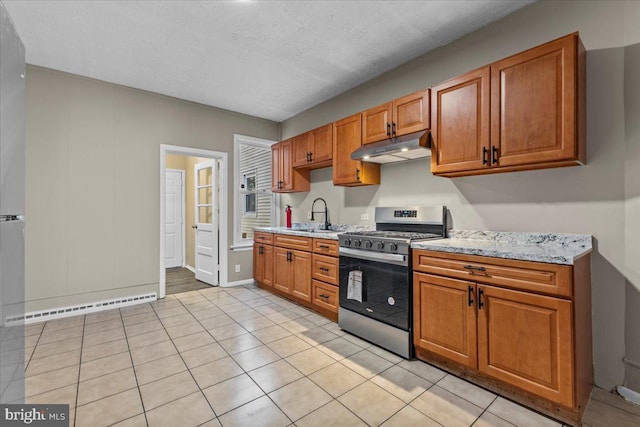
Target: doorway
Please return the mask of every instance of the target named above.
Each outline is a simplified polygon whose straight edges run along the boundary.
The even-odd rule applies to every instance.
[[[160,151],[160,281],[159,291],[160,299],[171,293],[200,289],[227,283],[227,190],[226,185],[227,153],[161,144]],[[170,181],[173,174],[172,169],[181,171],[183,177],[185,206],[183,220],[180,229],[184,241],[181,261],[178,265],[174,252],[180,252],[176,249],[178,237],[170,230],[177,227],[176,221],[172,221],[176,209],[171,195],[176,192],[175,183]]]

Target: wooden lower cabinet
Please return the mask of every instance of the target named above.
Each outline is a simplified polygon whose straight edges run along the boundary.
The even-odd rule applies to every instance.
[[[572,303],[567,300],[488,286],[478,286],[478,299],[482,306],[478,308],[478,367],[481,372],[540,396],[567,406],[572,406],[574,401],[573,360],[572,344],[573,330],[571,318],[572,314]]]
[[[274,270],[273,265],[273,246],[256,243],[255,242],[253,250],[253,274],[256,281],[270,287],[273,286],[273,274]]]
[[[273,287],[277,290],[286,294],[291,294],[291,271],[289,257],[290,250],[285,248],[275,247],[274,250],[273,262],[274,266],[274,274]]]
[[[290,289],[293,296],[305,301],[311,302],[311,275],[312,253],[294,250],[291,256],[292,261],[290,262],[292,270],[291,278],[292,280]]]
[[[316,239],[277,233],[273,235],[262,233],[260,241],[256,241],[253,252],[254,278],[262,288],[288,298],[317,311],[321,314],[333,320],[337,320],[338,300],[337,271],[338,267],[337,248],[337,241],[325,239]],[[272,241],[275,246],[265,245],[261,241]],[[293,249],[302,247],[308,250]],[[336,257],[328,255],[335,253]]]
[[[476,287],[475,283],[420,273],[414,273],[414,344],[419,347],[441,355],[469,367],[475,368],[477,364],[477,344],[475,294]]]
[[[506,261],[484,257],[451,254],[451,262],[447,262],[447,254],[421,250],[413,250],[414,342],[417,357],[533,408],[572,425],[579,425],[591,392],[593,380],[591,332],[590,269],[590,255],[578,259],[572,267],[526,262],[519,273],[517,261],[509,261],[509,266],[504,265]],[[463,260],[469,271],[467,280],[462,280],[457,264]],[[451,272],[454,277],[445,276],[443,272]],[[557,286],[567,278],[567,285]]]
[[[283,293],[292,295],[302,300],[311,302],[311,253],[307,252],[278,247],[275,247],[274,254],[274,276],[273,287]]]

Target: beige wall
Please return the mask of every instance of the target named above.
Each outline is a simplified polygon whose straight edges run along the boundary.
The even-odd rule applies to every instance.
[[[25,231],[26,271],[26,310],[30,311],[157,291],[159,279],[159,144],[166,144],[228,152],[228,207],[232,207],[233,133],[269,139],[278,139],[279,125],[273,122],[142,91],[28,65],[26,79],[26,227]],[[251,252],[229,252],[229,266],[239,263],[251,265]],[[237,274],[229,267],[229,282],[252,277],[250,267]],[[233,209],[229,208],[228,225],[232,224]],[[227,241],[232,242],[232,226]]]
[[[638,252],[632,254],[630,244],[637,248],[640,210],[625,193],[625,184],[638,181],[637,174],[640,169],[640,155],[630,156],[625,138],[625,45],[640,41],[636,17],[640,11],[640,2],[573,2],[538,2],[468,36],[436,50],[343,94],[283,122],[282,137],[286,138],[422,88],[438,83],[456,75],[572,32],[579,31],[587,51],[587,118],[588,166],[450,179],[435,177],[429,171],[429,160],[422,160],[381,166],[381,186],[361,188],[338,188],[331,185],[331,168],[311,172],[311,193],[283,195],[282,205],[291,204],[294,210],[294,221],[303,221],[314,197],[323,197],[328,201],[333,223],[360,223],[360,214],[367,213],[373,224],[373,206],[443,204],[449,206],[455,228],[518,231],[539,231],[589,233],[595,237],[595,251],[592,259],[594,356],[596,384],[608,389],[625,381],[625,367],[622,361],[629,343],[639,343],[638,320],[628,325],[625,338],[625,304],[629,291],[640,289]],[[636,302],[627,311],[640,312],[640,305]],[[625,236],[634,230],[632,240],[625,244]]]

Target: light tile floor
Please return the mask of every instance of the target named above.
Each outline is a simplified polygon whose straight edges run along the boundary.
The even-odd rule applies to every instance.
[[[420,361],[407,361],[342,331],[336,324],[300,306],[253,286],[231,288],[213,288],[172,295],[161,301],[26,326],[26,396],[29,403],[70,403],[72,425],[79,426],[275,426],[472,426],[561,426],[554,421]],[[587,410],[584,423],[589,426],[640,426],[640,409],[604,391],[596,390]]]

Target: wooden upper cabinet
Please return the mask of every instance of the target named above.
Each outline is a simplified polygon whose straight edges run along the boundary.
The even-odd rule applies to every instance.
[[[574,370],[572,302],[562,299],[497,288],[490,286],[478,285],[478,304],[483,303],[478,309],[478,367],[481,372],[542,397],[569,407],[574,407]]]
[[[432,88],[432,131],[433,141],[432,172],[437,175],[458,176],[568,166],[586,163],[585,69],[585,51],[577,32],[499,61],[488,66],[448,81]]]
[[[395,136],[399,136],[428,129],[430,128],[430,90],[426,89],[394,100],[392,104],[393,117],[392,126],[392,132]]]
[[[331,166],[331,162],[333,157],[333,125],[331,123],[311,131],[309,140],[310,162],[312,166]]]
[[[389,102],[362,112],[362,144],[374,143],[391,137],[391,133],[393,104]]]
[[[491,136],[492,150],[497,150],[492,159],[497,166],[513,166],[567,160],[578,160],[579,154],[577,133],[578,77],[577,72],[579,38],[576,34],[543,45],[494,63],[491,67]]]
[[[303,170],[293,169],[293,140],[289,139],[280,142],[272,146],[272,184],[271,188],[273,192],[301,192],[310,190],[309,174],[309,170]]]
[[[292,138],[292,147],[293,151],[292,162],[292,166],[295,167],[306,166],[309,162],[309,145],[310,133],[308,132]]]
[[[356,186],[361,185],[380,184],[380,165],[353,160],[351,158],[351,153],[361,146],[361,113],[359,113],[340,120],[333,123],[333,181],[334,185]]]
[[[292,138],[293,142],[293,159],[292,163],[294,168],[308,168],[312,169],[331,166],[333,147],[333,125],[329,124]]]
[[[466,171],[480,169],[489,167],[489,149],[490,99],[489,95],[490,81],[490,67],[485,67],[465,74],[431,88],[432,106],[432,120],[431,118],[433,149],[431,171],[435,174],[449,172]]]
[[[422,130],[429,129],[430,121],[430,108],[429,89],[419,91],[367,110],[362,113],[362,144],[372,143]]]

